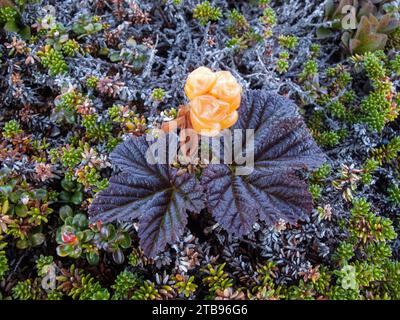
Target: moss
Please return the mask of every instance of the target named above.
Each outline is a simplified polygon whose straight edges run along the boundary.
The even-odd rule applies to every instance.
[[[74,39],[69,39],[63,44],[62,48],[62,52],[67,56],[74,56],[80,50],[80,46],[78,42]]]
[[[165,90],[161,88],[155,88],[154,90],[153,88],[152,95],[152,99],[155,101],[159,101],[159,102],[163,100],[165,96]]]
[[[398,186],[392,185],[388,188],[388,197],[391,203],[396,207],[400,207],[400,189]]]
[[[400,76],[400,55],[398,55],[390,62],[390,66],[393,71],[394,72],[398,75],[396,76]]]
[[[70,294],[74,299],[85,300],[107,300],[111,297],[107,289],[101,287],[100,283],[94,280],[94,278],[88,275],[81,276],[80,286],[76,287],[71,290]]]
[[[36,291],[34,287],[31,279],[28,279],[24,281],[19,281],[12,289],[12,295],[14,299],[21,300],[35,300],[36,298]]]
[[[0,250],[0,280],[3,280],[6,274],[9,269],[8,263],[8,259],[6,255],[4,250]],[[1,245],[0,243],[0,247],[1,249]]]
[[[160,298],[161,297],[159,293],[155,287],[154,283],[150,281],[145,281],[134,293],[132,297],[133,300],[155,300]]]
[[[278,73],[282,74],[287,72],[289,68],[289,63],[286,59],[282,59],[282,58],[278,60],[276,64],[276,69]]]
[[[17,135],[22,132],[20,125],[17,120],[11,120],[6,123],[5,124],[3,130],[3,136],[8,139],[11,139]]]
[[[340,137],[338,133],[333,131],[326,131],[328,132],[324,132],[316,136],[315,138],[319,145],[326,148],[331,148],[339,144],[340,140]]]
[[[137,275],[129,271],[125,270],[120,273],[115,280],[114,286],[113,284],[112,287],[115,290],[113,295],[113,299],[117,300],[124,299],[128,299],[133,289],[139,282]]]
[[[291,50],[295,49],[298,45],[298,38],[295,36],[290,36],[280,35],[278,38],[279,44],[284,48],[291,49]]]
[[[260,18],[262,23],[269,27],[272,27],[276,25],[277,21],[277,17],[275,12],[272,8],[268,7],[263,11],[263,14],[261,18]]]
[[[388,100],[384,92],[372,92],[367,98],[362,101],[361,106],[361,111],[365,114],[364,118],[364,122],[368,124],[371,129],[378,131],[382,131],[386,123],[387,115],[391,108],[391,104]]]
[[[308,60],[304,65],[304,67],[302,73],[300,74],[300,78],[302,81],[307,80],[312,80],[318,73],[318,64],[316,60],[314,59],[310,59],[312,60]]]
[[[193,17],[199,21],[200,25],[204,26],[210,21],[218,21],[222,16],[222,11],[217,7],[212,6],[209,1],[203,1],[203,2],[197,5],[193,10]]]
[[[16,18],[18,14],[17,10],[11,7],[7,6],[0,8],[0,24],[2,24],[6,23],[10,21],[14,21]]]
[[[309,186],[309,190],[314,200],[318,200],[321,196],[322,188],[317,184],[312,184]]]
[[[386,70],[383,62],[376,53],[375,54],[371,53],[367,53],[364,57],[363,63],[367,74],[370,79],[374,80],[378,80],[386,76]]]
[[[395,31],[390,34],[389,37],[388,46],[396,50],[400,50],[400,27],[398,27]]]
[[[45,50],[40,52],[38,54],[44,67],[48,68],[49,70],[50,75],[55,76],[59,74],[66,73],[67,73],[68,69],[68,66],[64,59],[62,53],[48,46],[46,46]]]

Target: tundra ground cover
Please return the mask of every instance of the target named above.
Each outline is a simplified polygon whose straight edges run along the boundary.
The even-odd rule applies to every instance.
[[[398,1],[360,1],[354,8],[357,18],[357,29],[343,30],[339,22],[347,16],[341,10],[354,1],[271,0],[235,1],[224,0],[208,1],[187,0],[143,1],[124,0],[62,1],[18,0],[0,2],[0,299],[7,299],[315,299],[400,299],[399,231],[400,187],[399,88],[400,78]],[[180,106],[188,102],[184,87],[189,73],[200,66],[206,66],[215,71],[229,71],[243,88],[242,102],[236,126],[260,128],[260,152],[255,162],[264,163],[281,155],[273,147],[291,150],[291,163],[308,164],[310,171],[300,170],[291,178],[281,171],[275,172],[276,181],[264,179],[265,171],[259,172],[240,182],[243,197],[238,200],[239,206],[226,209],[217,204],[219,197],[227,197],[230,189],[221,195],[221,185],[231,186],[239,182],[229,174],[229,168],[175,163],[162,170],[174,173],[171,181],[158,174],[152,181],[162,191],[172,183],[185,197],[185,210],[178,226],[168,230],[158,245],[140,240],[152,234],[152,228],[141,231],[142,220],[153,227],[151,219],[134,217],[122,222],[89,220],[108,188],[119,181],[114,176],[123,160],[114,159],[124,144],[135,141],[137,151],[131,160],[140,164],[140,144],[144,134],[180,118]],[[281,190],[281,206],[298,203],[299,191],[304,200],[300,207],[308,209],[294,217],[280,212],[269,217],[265,193],[255,215],[243,216],[253,208],[251,187]],[[310,163],[306,147],[323,151],[327,159]],[[196,194],[199,184],[205,188],[208,201],[196,201],[204,194]],[[304,144],[289,143],[292,131]]]

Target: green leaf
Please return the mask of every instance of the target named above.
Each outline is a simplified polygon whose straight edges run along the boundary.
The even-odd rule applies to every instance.
[[[83,231],[79,231],[75,233],[75,235],[77,238],[79,242],[83,242],[82,241],[84,237],[84,233]]]
[[[4,186],[0,186],[0,193],[7,195],[8,194],[12,192],[13,188],[13,186],[9,185],[2,185]]]
[[[329,17],[328,18],[332,17],[333,14],[335,9],[334,4],[334,0],[327,0],[325,4],[325,17]]]
[[[20,29],[19,33],[21,37],[25,40],[29,40],[31,37],[31,31],[29,26],[24,26]]]
[[[94,232],[88,229],[86,230],[84,230],[83,233],[82,241],[84,242],[88,242],[93,239],[94,235]]]
[[[333,35],[333,33],[331,29],[323,27],[318,27],[316,31],[317,37],[319,39],[324,39],[329,37]]]
[[[388,38],[388,36],[384,34],[370,34],[369,37],[369,41],[367,42],[362,42],[357,39],[351,39],[350,42],[350,49],[352,53],[356,53],[361,54],[368,52],[373,52],[377,50],[382,50],[385,48]]]
[[[118,264],[122,264],[124,262],[125,258],[123,253],[121,249],[117,249],[117,251],[113,252],[112,255],[114,261]]]
[[[110,239],[114,238],[115,234],[115,228],[114,226],[110,224],[111,225],[106,225],[101,228],[100,233],[102,237],[106,239]]]
[[[75,187],[75,186],[74,182],[66,179],[64,179],[61,181],[61,185],[63,189],[70,192],[74,191]]]
[[[120,52],[114,52],[110,54],[109,57],[110,61],[113,62],[118,62],[122,60],[122,58],[120,54]]]
[[[59,245],[56,249],[58,256],[62,257],[66,257],[73,253],[73,246],[72,246],[68,244],[62,244],[64,245]]]
[[[73,210],[70,206],[66,205],[64,206],[63,206],[59,209],[59,213],[60,217],[64,222],[65,220],[68,216],[72,216],[73,214]]]
[[[29,247],[29,241],[25,239],[22,240],[22,239],[18,240],[16,243],[16,247],[19,249],[25,249]]]
[[[5,31],[9,32],[13,32],[18,33],[19,29],[17,24],[16,21],[12,20],[10,21],[9,21],[5,24],[3,28],[4,28]]]
[[[30,239],[31,244],[33,247],[38,246],[44,243],[45,239],[45,237],[43,233],[36,233],[31,236]]]
[[[99,263],[100,257],[97,253],[93,252],[88,252],[90,253],[86,253],[86,258],[89,264],[92,265],[97,265]]]
[[[71,202],[76,205],[80,205],[82,203],[83,199],[83,195],[81,191],[78,191],[74,192],[71,198]]]
[[[1,213],[2,215],[6,215],[10,207],[9,208],[9,203],[8,199],[5,199],[2,204],[1,207]]]
[[[123,248],[126,249],[130,247],[132,242],[131,238],[128,233],[123,233],[125,234],[121,234],[118,240],[119,245]]]
[[[27,216],[28,212],[28,207],[26,205],[22,204],[19,204],[15,206],[15,214],[18,216],[23,218]]]
[[[80,213],[78,214],[77,214],[73,217],[72,224],[75,228],[82,230],[87,228],[89,224],[88,220],[85,214]]]

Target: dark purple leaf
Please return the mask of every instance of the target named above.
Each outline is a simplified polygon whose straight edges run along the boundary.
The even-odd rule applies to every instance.
[[[258,218],[270,224],[282,219],[293,224],[303,218],[312,208],[312,199],[305,182],[298,178],[295,171],[299,169],[315,169],[325,161],[325,157],[316,144],[299,114],[295,105],[281,96],[260,91],[248,91],[243,98],[239,113],[239,120],[233,129],[255,129],[254,143],[255,157],[254,170],[249,176],[235,176],[235,169],[239,166],[234,164],[230,166],[222,164],[209,165],[203,172],[202,183],[206,190],[207,196],[207,208],[222,227],[238,236],[247,235]]]
[[[174,243],[182,234],[187,223],[187,210],[193,212],[200,212],[204,205],[202,188],[193,175],[186,173],[178,176],[176,169],[170,169],[168,165],[150,165],[146,160],[145,155],[149,146],[144,137],[131,139],[120,144],[112,154],[111,158],[113,162],[122,172],[111,178],[109,187],[97,194],[89,209],[91,220],[109,222],[117,220],[124,221],[139,219],[139,235],[141,245],[147,255],[154,256],[159,252],[164,249],[166,245]]]
[[[228,166],[224,165],[210,165],[203,173],[202,178],[202,182],[207,188],[207,210],[212,213],[217,222],[222,226],[228,230],[239,235],[248,234],[256,221],[258,208],[255,204],[251,190],[247,189],[248,185],[244,177],[232,175]]]

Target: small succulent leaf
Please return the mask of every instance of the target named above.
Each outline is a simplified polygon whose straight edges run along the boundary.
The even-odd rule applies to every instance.
[[[344,32],[341,37],[341,40],[344,46],[348,49],[350,48],[350,43],[351,37],[349,32]],[[358,41],[357,39],[356,41]]]
[[[168,165],[150,164],[146,161],[145,156],[149,146],[148,142],[142,138],[135,138],[124,142],[117,147],[111,157],[114,165],[119,168],[122,172],[110,178],[109,187],[97,194],[89,209],[91,220],[100,220],[104,223],[117,220],[124,221],[139,219],[139,232],[140,242],[146,255],[153,257],[165,248],[166,244],[172,244],[181,236],[187,223],[187,210],[198,214],[204,207],[204,196],[202,188],[194,176],[188,173],[178,175],[176,169],[170,169]]]
[[[21,239],[16,242],[16,246],[17,248],[22,250],[28,248],[29,246],[29,241],[26,239]]]
[[[361,18],[363,16],[368,16],[373,15],[375,14],[377,10],[375,5],[373,3],[369,2],[365,2],[359,10],[357,14],[357,18]]]
[[[29,40],[31,36],[31,30],[29,26],[23,26],[19,31],[20,36],[25,40]]]
[[[361,41],[357,39],[351,39],[350,42],[350,49],[352,53],[362,54],[368,52],[373,52],[377,50],[381,50],[385,48],[388,38],[388,36],[384,34],[370,34],[369,37],[368,41],[364,42]]]
[[[119,236],[118,242],[120,246],[124,249],[128,249],[131,245],[132,244],[131,237],[127,234],[123,234]]]
[[[380,19],[379,24],[377,30],[377,32],[381,33],[388,34],[392,32],[398,28],[400,24],[400,21],[397,19],[393,18],[390,14],[386,14]]]
[[[81,191],[78,191],[74,192],[70,198],[70,200],[73,204],[78,205],[80,205],[83,201],[83,193]]]
[[[365,16],[363,16],[360,22],[356,33],[355,38],[356,39],[360,40],[361,42],[366,41],[368,41],[368,37],[370,36],[373,31],[372,25],[370,22],[369,18]]]
[[[43,233],[36,233],[32,235],[29,240],[30,240],[31,244],[33,247],[38,246],[44,243],[46,239]]]
[[[202,184],[207,186],[207,210],[212,213],[215,220],[222,226],[231,233],[241,236],[248,234],[257,220],[257,211],[259,208],[254,201],[252,201],[253,196],[252,192],[248,189],[248,184],[243,177],[232,175],[228,166],[222,165],[209,165],[203,173],[202,178]]]
[[[97,265],[99,262],[100,258],[98,254],[94,252],[89,252],[86,254],[86,258],[90,265]]]
[[[325,4],[325,17],[327,18],[331,18],[333,14],[335,9],[334,4],[334,0],[327,0]]]
[[[254,148],[254,171],[247,176],[235,176],[236,165],[229,166],[220,164],[210,165],[203,171],[202,183],[206,191],[208,209],[221,226],[230,232],[240,236],[250,233],[252,227],[258,218],[268,223],[273,223],[281,219],[291,223],[303,218],[312,208],[312,198],[308,191],[306,183],[297,177],[295,173],[296,169],[314,169],[320,166],[326,159],[312,138],[304,122],[298,114],[296,106],[288,100],[276,94],[269,94],[262,91],[248,91],[243,98],[239,113],[239,120],[234,129],[255,129]]]

